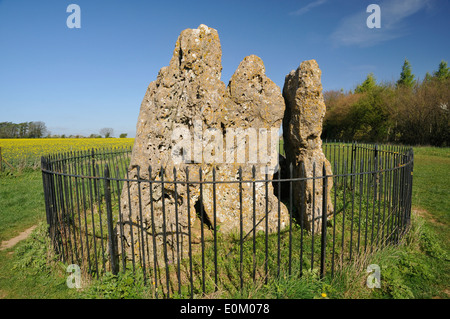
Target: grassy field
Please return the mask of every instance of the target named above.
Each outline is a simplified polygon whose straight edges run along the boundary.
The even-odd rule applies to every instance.
[[[0,139],[0,145],[3,164],[0,174],[0,243],[16,236],[21,232],[33,225],[39,225],[28,240],[21,242],[14,248],[0,251],[0,298],[68,298],[76,292],[67,289],[65,269],[61,264],[52,259],[48,249],[45,220],[45,208],[43,198],[42,175],[40,171],[40,157],[49,153],[62,152],[74,152],[92,148],[115,147],[131,147],[135,139],[130,138],[120,139],[116,138],[104,139]]]
[[[95,148],[128,147],[133,145],[134,139],[132,138],[47,138],[42,139],[0,139],[0,146],[2,159],[7,162],[2,163],[5,169],[11,169],[11,166],[16,169],[31,168],[40,168],[40,157],[47,154],[71,152]]]
[[[450,183],[449,172],[450,174],[450,152],[448,148],[443,149],[428,147],[424,147],[415,149],[415,155],[414,182],[418,185],[413,190],[413,205],[421,209],[420,212],[433,221],[433,226],[437,229],[443,231],[450,223],[450,210],[449,205]]]
[[[412,228],[401,246],[381,250],[367,256],[365,263],[352,264],[332,277],[319,278],[316,272],[306,273],[302,280],[286,276],[271,280],[266,284],[257,283],[242,293],[237,292],[232,295],[214,294],[206,297],[257,298],[449,298],[449,216],[448,211],[450,187],[450,182],[447,175],[450,170],[450,148],[440,149],[428,147],[416,147],[415,159],[413,195],[413,215]],[[40,171],[26,169],[21,171],[11,171],[0,173],[0,240],[7,240],[32,225],[38,225],[30,238],[9,249],[0,251],[0,298],[145,298],[151,296],[139,277],[134,282],[129,273],[117,276],[107,275],[101,280],[94,280],[81,290],[67,288],[66,281],[67,277],[66,266],[56,260],[49,249],[49,243],[46,235],[45,212]],[[381,289],[368,289],[365,283],[367,277],[366,266],[371,263],[379,264],[381,269]]]

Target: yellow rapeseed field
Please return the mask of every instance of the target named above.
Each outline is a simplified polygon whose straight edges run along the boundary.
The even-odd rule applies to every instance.
[[[134,138],[43,138],[39,139],[0,139],[1,157],[13,167],[27,167],[40,165],[40,160],[41,156],[45,155],[65,152],[87,150],[87,149],[123,147],[131,147],[134,142]],[[5,162],[3,166],[7,165]]]

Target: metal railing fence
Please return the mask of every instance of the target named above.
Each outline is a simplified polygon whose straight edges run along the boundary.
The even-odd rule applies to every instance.
[[[123,271],[139,272],[155,298],[192,297],[196,294],[209,294],[219,290],[240,291],[259,282],[266,283],[271,278],[282,275],[301,276],[307,271],[317,271],[320,276],[333,275],[343,266],[362,260],[369,253],[388,245],[397,243],[407,230],[410,221],[413,174],[413,148],[387,145],[363,144],[325,141],[322,149],[332,168],[332,175],[326,175],[325,163],[315,163],[311,177],[294,176],[292,165],[270,179],[255,179],[253,166],[253,178],[242,179],[242,169],[237,170],[237,180],[221,181],[215,179],[215,167],[212,179],[204,180],[189,180],[189,165],[183,173],[184,179],[178,179],[179,171],[173,169],[173,180],[151,177],[152,167],[137,168],[137,177],[130,177],[128,170],[131,156],[131,148],[101,149],[43,156],[41,162],[47,221],[53,246],[64,263],[78,264],[86,274],[98,277],[107,272],[117,273]],[[253,203],[253,224],[250,231],[244,229],[242,213],[243,185],[254,191],[249,201],[255,203],[255,189],[263,189],[267,198],[270,184],[278,200],[278,217],[281,204],[289,211],[289,222],[281,228],[279,219],[276,231],[269,231],[267,201],[263,218],[257,220]],[[303,224],[304,208],[295,206],[293,199],[295,183],[306,185],[309,180],[314,186],[322,184],[320,197],[324,212],[330,202],[333,208],[333,215],[322,214],[313,219],[312,231],[307,231]],[[239,225],[232,233],[223,233],[216,217],[221,194],[216,187],[225,183],[237,192],[240,206]],[[195,230],[190,222],[183,231],[169,223],[169,218],[175,218],[178,224],[184,218],[198,223]],[[207,216],[202,203],[206,196],[212,196],[213,208],[212,215]],[[170,191],[175,197],[175,217],[169,210],[165,193]],[[186,205],[179,205],[178,191],[182,186],[188,191]],[[200,188],[196,204],[192,205],[189,191],[195,185]],[[144,191],[159,189],[163,192],[157,202],[153,194],[147,195]],[[161,220],[159,232],[155,230],[155,217]],[[314,222],[320,222],[320,231],[314,232]],[[164,177],[164,168],[158,168],[158,177]],[[142,212],[145,205],[151,208],[148,214]],[[137,187],[138,193],[129,192],[132,187]],[[132,202],[137,211],[131,215]],[[212,188],[212,192],[205,194],[206,187]],[[144,169],[151,173],[142,177]],[[331,192],[326,191],[331,182]]]

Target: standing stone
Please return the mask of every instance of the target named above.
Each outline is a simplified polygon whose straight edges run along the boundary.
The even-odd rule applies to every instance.
[[[177,243],[183,243],[183,251],[187,253],[189,227],[191,227],[192,242],[198,242],[200,227],[195,208],[199,195],[199,184],[189,184],[189,203],[186,184],[178,184],[175,192],[175,183],[161,183],[162,178],[167,181],[174,181],[174,167],[177,180],[186,180],[186,169],[189,169],[189,181],[198,181],[201,159],[198,148],[192,147],[184,149],[173,150],[173,146],[181,139],[186,139],[186,135],[193,137],[201,134],[202,124],[212,127],[220,127],[220,113],[222,109],[225,86],[221,79],[221,47],[217,31],[202,24],[196,29],[183,30],[177,40],[169,65],[160,70],[156,80],[149,85],[141,105],[136,130],[136,136],[127,177],[135,180],[138,176],[138,167],[140,167],[139,178],[155,180],[150,191],[150,183],[146,182],[139,183],[131,182],[128,189],[126,184],[122,191],[121,204],[126,226],[125,239],[130,247],[134,243],[134,252],[138,255],[138,246],[142,246],[142,231],[149,236],[148,243],[144,241],[153,257],[153,237],[159,254],[163,252],[164,232],[166,243],[174,249]],[[180,152],[188,161],[178,162],[175,152]],[[178,128],[185,129],[184,136],[174,134]],[[188,220],[188,205],[190,210],[190,220]],[[150,165],[152,169],[150,175],[148,169]]]
[[[315,164],[315,176],[322,176],[323,164],[325,164],[327,175],[332,175],[331,166],[323,153],[321,140],[322,124],[326,109],[322,93],[321,76],[321,71],[315,60],[309,60],[301,63],[297,70],[293,70],[286,76],[283,91],[286,107],[285,115],[283,121],[283,134],[287,167],[292,163],[295,177],[313,177],[313,170]],[[320,231],[322,218],[323,179],[319,178],[314,181],[310,178],[305,183],[300,181],[294,183],[294,202],[303,216],[303,225],[309,230]],[[330,194],[332,186],[332,179],[328,177],[328,196],[327,215],[331,215],[333,211]],[[302,168],[302,162],[304,166],[304,172]]]
[[[192,245],[200,242],[203,227],[205,236],[211,236],[206,226],[200,223],[201,211],[205,221],[211,225],[214,218],[212,184],[189,183],[189,191],[186,182],[186,171],[189,170],[189,182],[212,181],[212,168],[216,167],[216,181],[237,181],[240,165],[244,181],[252,179],[251,164],[248,160],[254,154],[264,159],[262,152],[258,152],[264,137],[270,141],[266,130],[276,128],[276,146],[278,146],[278,132],[284,111],[284,102],[279,88],[265,76],[265,69],[261,59],[255,56],[246,57],[233,76],[228,87],[221,80],[221,47],[217,31],[201,24],[197,29],[186,29],[179,35],[169,65],[160,70],[156,80],[149,85],[140,108],[136,136],[127,177],[132,180],[139,178],[144,181],[125,183],[121,197],[121,210],[124,217],[125,233],[123,239],[129,247],[128,254],[133,245],[135,255],[146,255],[150,262],[154,255],[165,254],[168,261],[175,260],[178,252],[187,256],[190,232]],[[240,218],[239,183],[216,184],[216,216],[220,231],[226,233],[239,230]],[[266,203],[264,183],[256,183],[255,201],[257,222],[261,221],[258,229],[265,230],[262,219],[267,209],[269,213],[269,231],[277,230],[278,218],[282,229],[287,222],[288,216],[287,208],[273,195],[273,188],[270,181],[267,186],[268,200]],[[243,231],[248,232],[252,230],[253,216],[252,184],[247,182],[242,184],[242,195]],[[227,154],[243,145],[246,151],[243,162],[232,160],[227,162]],[[266,178],[261,172],[265,166],[276,167],[277,161],[264,160],[256,163],[256,179]],[[253,129],[261,139],[259,144],[251,143],[250,137],[238,133],[239,129]],[[267,143],[263,149],[268,159],[270,147],[275,143]],[[234,132],[236,136],[236,145],[226,141]],[[178,184],[173,184],[175,168]],[[272,177],[273,170],[268,170],[268,179]],[[165,250],[164,242],[169,246]]]
[[[216,180],[231,180],[238,181],[237,169],[242,168],[242,180],[247,181],[253,180],[253,166],[255,170],[255,180],[271,179],[278,166],[278,154],[279,132],[284,112],[284,101],[279,87],[265,75],[265,68],[262,60],[253,54],[244,58],[231,78],[226,92],[222,124],[224,135],[224,157],[236,152],[236,160],[231,164],[217,164]],[[242,222],[244,235],[252,231],[255,221],[256,231],[264,231],[273,232],[283,228],[288,225],[289,215],[287,208],[274,194],[272,183],[268,182],[266,187],[265,183],[259,182],[255,183],[255,194],[253,203],[253,184],[249,182],[241,183],[242,201]],[[239,189],[239,183],[224,183],[216,185],[217,200],[216,209],[217,220],[223,232],[238,232],[240,228],[241,208]],[[212,186],[210,183],[205,190],[204,205],[209,217],[213,218],[213,193]],[[236,135],[236,143],[230,144],[232,135]],[[266,229],[265,218],[267,211],[268,217],[268,224]]]

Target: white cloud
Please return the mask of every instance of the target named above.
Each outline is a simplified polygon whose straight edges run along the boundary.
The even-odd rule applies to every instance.
[[[381,28],[377,28],[371,29],[366,26],[366,21],[370,13],[366,13],[366,7],[361,7],[358,13],[345,17],[341,22],[337,28],[331,35],[331,39],[335,45],[342,46],[356,45],[363,47],[371,46],[383,42],[395,39],[403,36],[409,33],[408,28],[404,20],[410,16],[428,7],[432,0],[386,0],[379,3],[381,10]]]
[[[328,0],[316,0],[297,10],[290,13],[290,15],[302,15],[306,13],[312,9],[325,3]]]

